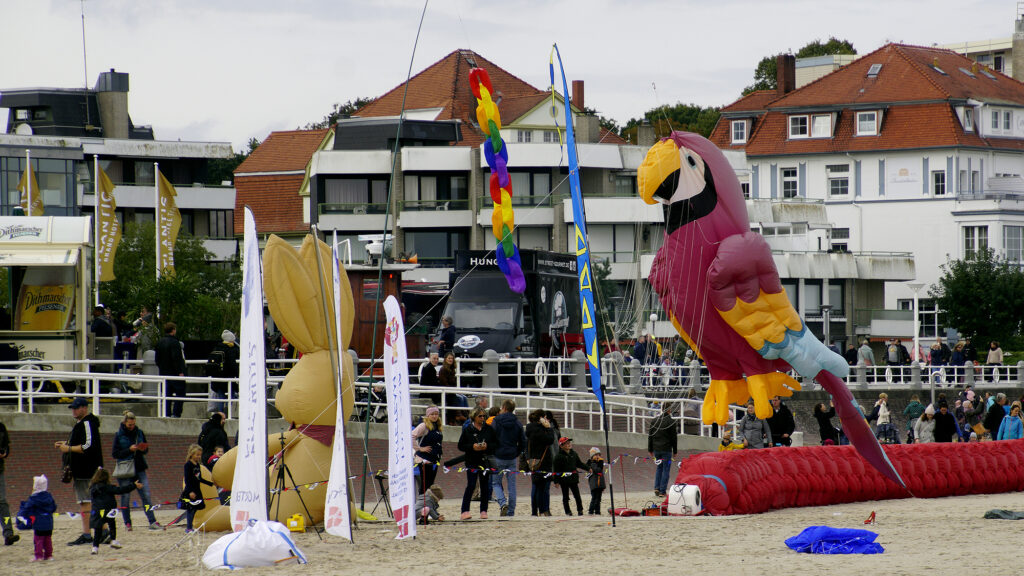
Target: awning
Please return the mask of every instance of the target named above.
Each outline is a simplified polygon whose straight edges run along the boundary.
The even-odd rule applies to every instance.
[[[27,249],[23,247],[15,249],[9,248],[0,249],[0,266],[72,266],[77,264],[80,250],[79,248],[58,249]]]

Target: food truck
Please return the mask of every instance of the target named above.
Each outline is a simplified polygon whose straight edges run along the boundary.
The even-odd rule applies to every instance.
[[[81,359],[86,356],[87,333],[90,320],[90,257],[91,217],[25,216],[0,216],[0,349],[4,360],[52,362],[63,360]],[[57,370],[81,370],[70,365],[56,364],[51,367]]]

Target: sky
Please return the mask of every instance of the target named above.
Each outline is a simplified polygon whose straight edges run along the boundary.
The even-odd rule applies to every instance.
[[[99,73],[112,68],[130,74],[129,112],[135,125],[152,125],[157,139],[228,142],[241,151],[252,137],[262,140],[272,131],[294,129],[323,118],[335,103],[381,95],[405,81],[411,63],[413,75],[457,49],[470,49],[541,90],[549,87],[548,60],[553,42],[558,44],[568,80],[585,80],[585,105],[622,124],[654,107],[682,102],[714,107],[732,103],[753,80],[754,67],[765,55],[798,50],[810,41],[832,37],[850,40],[861,55],[890,42],[930,45],[1011,37],[1018,3],[1014,0],[713,0],[579,0],[434,0],[428,3],[414,56],[414,43],[425,2],[415,0],[0,0],[0,54],[0,90],[36,87],[76,88],[94,84]],[[4,126],[8,110],[0,109]],[[83,4],[85,49],[83,57]]]

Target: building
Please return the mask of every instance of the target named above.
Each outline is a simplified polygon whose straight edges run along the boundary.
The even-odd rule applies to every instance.
[[[745,152],[749,179],[746,186],[752,199],[769,199],[785,202],[794,199],[824,202],[831,223],[820,243],[833,249],[868,255],[873,268],[893,265],[885,260],[898,252],[911,252],[917,267],[913,284],[892,276],[885,289],[884,308],[911,310],[916,284],[921,300],[922,337],[945,334],[941,317],[926,292],[941,277],[941,265],[951,259],[968,258],[978,250],[991,248],[1010,260],[1021,261],[1024,235],[1024,120],[1024,84],[951,51],[934,48],[889,44],[806,86],[793,90],[783,81],[777,93],[756,92],[726,107],[711,137],[720,148]],[[855,322],[856,329],[867,332],[871,320],[881,320],[878,314],[867,313]],[[779,68],[793,65],[791,58]]]
[[[0,107],[10,109],[6,131],[0,135],[0,215],[11,215],[20,201],[17,184],[26,167],[26,150],[36,172],[47,216],[92,216],[94,204],[94,156],[115,185],[114,196],[118,206],[117,215],[122,223],[154,221],[154,162],[179,193],[176,200],[182,219],[181,230],[202,238],[216,261],[225,261],[234,257],[238,250],[232,226],[236,192],[230,182],[208,182],[211,160],[231,157],[232,151],[229,143],[167,141],[157,140],[151,127],[134,125],[128,112],[129,74],[112,70],[101,73],[93,89],[38,88],[6,89],[0,91]]]

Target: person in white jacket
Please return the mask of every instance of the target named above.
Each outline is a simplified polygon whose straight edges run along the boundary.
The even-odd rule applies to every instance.
[[[915,424],[914,428],[915,436],[915,443],[931,443],[935,441],[934,435],[935,423],[934,417],[935,411],[933,406],[929,405]]]

